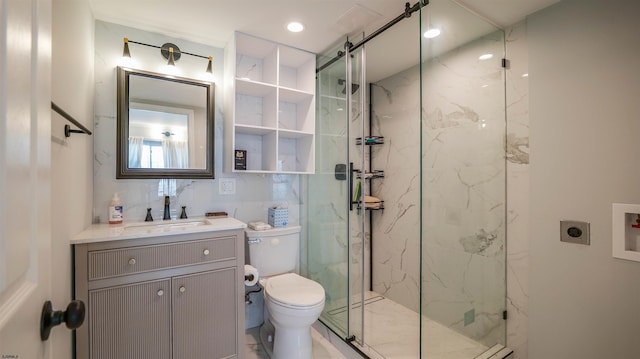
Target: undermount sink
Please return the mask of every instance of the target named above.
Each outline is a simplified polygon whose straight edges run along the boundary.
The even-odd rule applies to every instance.
[[[194,217],[187,219],[163,220],[159,220],[151,222],[131,222],[120,224],[105,224],[107,223],[94,224],[90,227],[76,236],[72,241],[73,244],[98,242],[116,240],[170,236],[178,236],[188,234],[223,231],[230,230],[245,229],[248,225],[232,217],[224,216],[213,216],[211,217]]]
[[[174,220],[158,222],[150,222],[129,224],[124,226],[125,231],[137,230],[150,231],[163,231],[176,230],[194,227],[197,226],[204,226],[213,224],[208,220],[205,219],[201,220]]]

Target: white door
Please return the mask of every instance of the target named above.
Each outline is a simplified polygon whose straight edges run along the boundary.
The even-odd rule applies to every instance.
[[[48,345],[40,339],[39,323],[43,304],[51,295],[51,266],[50,139],[51,11],[51,0],[0,0],[0,358],[13,358],[36,359],[49,358]]]

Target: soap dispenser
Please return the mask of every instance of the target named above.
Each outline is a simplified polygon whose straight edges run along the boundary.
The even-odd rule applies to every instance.
[[[114,193],[114,194],[109,204],[108,212],[109,224],[119,224],[123,222],[123,207],[121,203],[119,198],[118,193]]]

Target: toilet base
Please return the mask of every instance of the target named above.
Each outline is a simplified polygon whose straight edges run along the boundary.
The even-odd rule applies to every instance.
[[[273,357],[274,338],[275,330],[269,319],[265,319],[259,330],[260,341],[268,357],[271,358]]]
[[[312,359],[312,347],[311,328],[281,329],[276,329],[270,320],[265,320],[264,324],[260,327],[260,338],[263,346],[270,359],[289,359],[293,358],[300,359]]]

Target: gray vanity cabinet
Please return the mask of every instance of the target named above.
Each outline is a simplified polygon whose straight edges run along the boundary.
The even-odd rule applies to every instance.
[[[243,269],[244,261],[243,232],[235,230],[211,233],[197,233],[82,244],[74,244],[75,297],[87,304],[87,322],[76,331],[76,357],[94,359],[193,359],[242,358],[244,332]]]
[[[172,285],[174,289],[173,330],[174,337],[173,358],[230,358],[237,353],[236,342],[237,324],[235,311],[237,299],[236,293],[237,281],[237,274],[234,267],[221,270],[201,273],[172,278]]]
[[[148,358],[171,359],[171,315],[170,283],[169,279],[159,281],[151,281],[102,289],[93,290],[89,292],[89,302],[91,307],[89,320],[90,326],[90,358],[95,359],[122,358]]]

